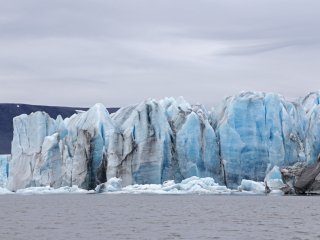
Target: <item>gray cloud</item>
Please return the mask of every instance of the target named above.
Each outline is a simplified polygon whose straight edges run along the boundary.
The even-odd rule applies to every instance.
[[[225,96],[248,90],[279,92],[291,99],[319,89],[320,35],[318,29],[320,22],[320,2],[316,0],[297,1],[287,0],[245,0],[241,1],[231,0],[178,0],[174,1],[126,0],[121,1],[111,0],[64,0],[50,1],[34,0],[26,1],[20,0],[0,1],[0,102],[19,102],[39,104],[81,106],[89,106],[97,102],[101,102],[108,106],[122,106],[138,102],[150,97],[157,98],[182,95],[192,103],[202,102],[209,107],[217,103]]]

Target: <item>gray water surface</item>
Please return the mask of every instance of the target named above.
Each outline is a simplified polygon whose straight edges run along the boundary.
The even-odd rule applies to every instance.
[[[64,195],[8,195],[0,196],[0,240],[31,239],[66,239],[71,240],[82,239],[217,239],[320,239],[320,197],[294,196],[224,196],[202,195],[139,195],[121,194],[117,195],[95,194],[68,194]]]

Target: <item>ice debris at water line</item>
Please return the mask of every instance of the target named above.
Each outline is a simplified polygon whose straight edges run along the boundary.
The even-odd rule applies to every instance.
[[[100,185],[96,188],[96,192],[104,192],[111,193],[109,192],[128,193],[142,193],[165,194],[190,194],[194,193],[199,194],[230,194],[235,190],[229,190],[226,186],[222,186],[216,183],[213,178],[208,177],[204,178],[194,176],[189,178],[185,179],[180,183],[176,183],[172,180],[167,181],[162,184],[144,184],[140,185],[138,184],[122,187],[121,183],[121,179],[115,178],[110,179],[108,182]]]
[[[18,190],[14,193],[4,188],[0,188],[0,195],[9,194],[18,194],[22,195],[39,194],[90,194],[94,193],[115,194],[203,194],[220,195],[265,194],[264,183],[256,182],[249,180],[243,180],[241,184],[238,188],[238,190],[234,189],[229,189],[225,186],[222,186],[216,183],[213,178],[208,177],[204,178],[194,176],[183,180],[181,183],[177,183],[173,180],[166,181],[162,184],[138,184],[122,186],[122,179],[116,178],[112,178],[105,183],[99,185],[93,190],[88,190],[82,189],[77,186],[54,188],[49,186],[41,187],[30,187]]]

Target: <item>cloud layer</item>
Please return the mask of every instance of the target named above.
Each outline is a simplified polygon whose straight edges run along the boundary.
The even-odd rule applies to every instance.
[[[1,87],[0,102],[17,102],[54,105],[79,106],[89,106],[99,101],[108,106],[123,106],[141,101],[147,98],[162,98],[166,96],[183,96],[192,103],[202,102],[209,107],[221,101],[223,97],[243,91],[249,90],[278,92],[290,98],[294,98],[315,90],[320,89],[320,34],[318,30],[320,22],[320,1],[264,0],[223,1],[215,0],[153,0],[106,0],[65,0],[47,1],[35,0],[25,1],[21,0],[5,1],[0,0],[0,81]]]

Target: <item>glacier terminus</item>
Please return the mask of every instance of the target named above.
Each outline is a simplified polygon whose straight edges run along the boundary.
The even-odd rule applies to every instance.
[[[103,104],[96,104],[87,111],[79,111],[69,118],[64,119],[60,116],[54,119],[44,112],[35,112],[28,115],[24,114],[13,118],[14,130],[11,155],[0,155],[0,186],[15,191],[29,187],[39,187],[48,186],[55,188],[77,185],[83,189],[91,190],[113,179],[120,179],[123,187],[136,184],[173,184],[171,180],[178,183],[190,178],[187,182],[195,181],[194,177],[206,179],[213,178],[215,182],[210,185],[218,184],[234,189],[238,187],[259,189],[261,187],[246,181],[263,182],[271,187],[282,186],[280,170],[284,167],[300,164],[304,166],[312,166],[316,164],[320,151],[320,92],[314,92],[294,102],[288,101],[280,94],[256,92],[244,92],[227,98],[218,106],[208,111],[203,105],[193,105],[181,98],[166,98],[159,101],[150,99],[138,104],[122,108],[110,115]],[[175,189],[186,185],[174,185]]]

